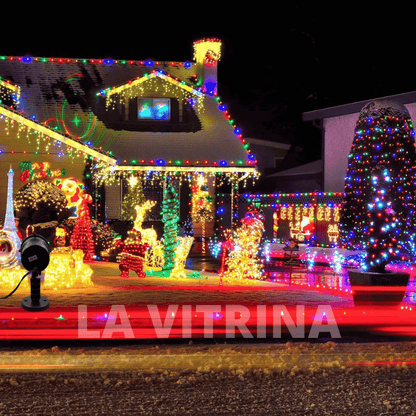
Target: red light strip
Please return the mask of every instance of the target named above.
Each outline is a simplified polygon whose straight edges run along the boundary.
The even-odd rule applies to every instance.
[[[355,286],[354,289],[355,292],[366,292],[364,291],[373,292],[395,292],[395,291],[399,292],[403,292],[403,287],[397,286]]]

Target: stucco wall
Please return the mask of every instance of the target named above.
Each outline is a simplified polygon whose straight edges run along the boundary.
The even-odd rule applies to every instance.
[[[356,122],[358,118],[359,113],[356,113],[343,116],[329,118],[324,120],[324,132],[325,136],[324,145],[324,192],[338,192],[343,191],[346,171],[348,162],[348,156],[354,136],[354,130]]]

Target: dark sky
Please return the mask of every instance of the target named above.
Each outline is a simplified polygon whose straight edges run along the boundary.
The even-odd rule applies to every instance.
[[[217,37],[223,40],[223,56],[219,66],[219,93],[246,137],[253,137],[292,142],[314,142],[308,139],[309,131],[301,125],[301,112],[415,90],[414,71],[414,35],[412,14],[401,5],[397,10],[390,4],[381,6],[355,9],[345,2],[332,10],[309,1],[308,6],[295,4],[289,5],[250,2],[247,6],[230,7],[216,2],[168,4],[142,3],[134,6],[122,1],[119,8],[114,1],[111,6],[84,6],[80,3],[56,6],[52,9],[32,8],[13,12],[2,24],[1,55],[25,55],[50,57],[103,58],[143,60],[150,58],[163,61],[181,61],[192,60],[192,42],[203,37]],[[319,148],[317,141],[312,147]]]

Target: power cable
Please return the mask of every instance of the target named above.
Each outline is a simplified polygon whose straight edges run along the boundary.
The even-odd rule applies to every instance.
[[[2,299],[5,299],[11,296],[19,287],[25,277],[30,273],[32,272],[30,271],[28,271],[21,279],[20,281],[14,290],[6,296],[4,297],[0,297],[0,301]]]

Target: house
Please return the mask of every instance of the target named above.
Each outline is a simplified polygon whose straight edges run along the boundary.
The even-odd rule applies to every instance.
[[[269,183],[273,185],[273,189],[268,189],[265,191],[272,192],[276,189],[279,189],[280,192],[289,192],[289,193],[317,191],[321,190],[322,186],[322,160],[310,162],[299,166],[267,175],[264,182]]]
[[[286,155],[288,150],[290,149],[290,144],[285,143],[281,142],[277,142],[253,138],[249,138],[245,140],[250,143],[250,148],[256,155],[257,161],[258,159],[257,167],[261,175],[267,175],[272,173],[279,165]]]
[[[211,197],[214,212],[216,189],[229,185],[237,190],[242,181],[257,176],[256,159],[242,133],[218,95],[218,63],[221,58],[221,41],[217,39],[203,39],[193,43],[194,57],[186,62],[158,62],[150,60],[79,59],[0,56],[0,179],[0,217],[4,217],[6,204],[7,172],[13,167],[15,193],[27,179],[39,177],[50,180],[72,178],[79,183],[89,182],[94,201],[95,217],[101,220],[120,220],[122,200],[126,192],[129,177],[138,176],[145,184],[146,197],[157,200],[154,219],[158,219],[163,190],[168,180],[174,183],[188,212],[189,191],[202,176],[205,180],[205,189]],[[208,235],[213,233],[215,227],[212,222],[206,231]]]
[[[375,100],[366,100],[339,106],[318,110],[303,113],[303,121],[312,123],[318,128],[322,130],[323,152],[323,159],[322,163],[323,171],[323,186],[322,190],[326,192],[342,192],[344,189],[345,175],[347,170],[348,158],[351,146],[353,142],[355,125],[358,119],[361,109],[368,103]],[[409,112],[412,120],[415,120],[416,114],[416,91],[375,99],[381,101],[386,100],[405,105]]]

